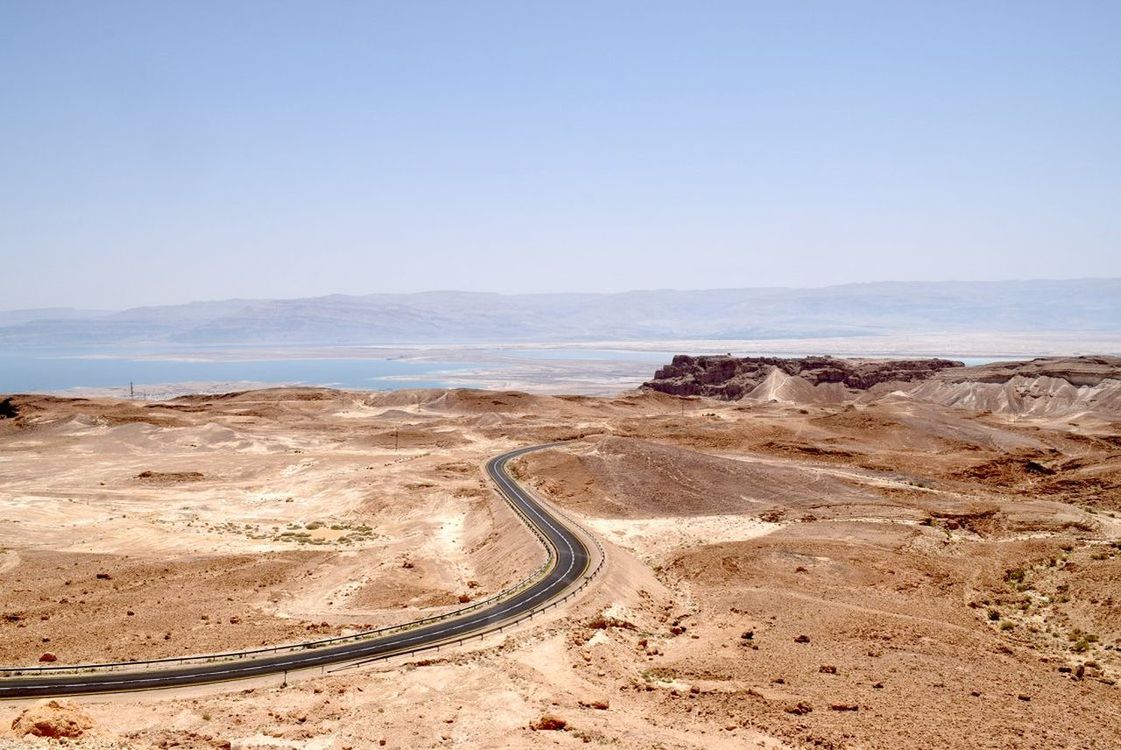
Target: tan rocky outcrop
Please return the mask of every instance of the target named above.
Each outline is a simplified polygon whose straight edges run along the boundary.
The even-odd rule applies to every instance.
[[[28,735],[51,738],[77,738],[93,727],[93,720],[76,705],[67,701],[53,699],[38,703],[24,710],[12,723],[12,731],[19,736]]]
[[[568,721],[556,715],[547,713],[542,715],[538,720],[530,724],[530,728],[536,731],[554,731],[565,730]]]
[[[952,382],[970,382],[1000,384],[1009,382],[1014,378],[1052,378],[1065,381],[1074,387],[1099,385],[1104,380],[1121,379],[1121,357],[1095,355],[1072,357],[1046,357],[1023,361],[1006,361],[948,371],[939,375],[940,379]]]

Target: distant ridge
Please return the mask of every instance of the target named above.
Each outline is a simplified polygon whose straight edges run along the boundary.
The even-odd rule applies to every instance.
[[[872,402],[878,399],[913,398],[946,406],[1016,415],[1063,417],[1092,414],[1109,420],[1121,416],[1121,357],[1106,356],[1050,357],[966,367],[960,362],[937,359],[862,359],[821,356],[798,358],[776,358],[676,355],[671,363],[658,369],[653,379],[643,384],[642,389],[679,396],[809,405]]]
[[[657,370],[653,379],[643,384],[643,388],[679,396],[701,396],[729,400],[744,398],[761,398],[765,401],[777,393],[798,390],[804,394],[819,386],[836,386],[832,391],[839,396],[847,389],[866,390],[884,382],[920,382],[953,368],[964,368],[963,362],[941,359],[854,359],[819,356],[796,358],[713,356],[691,356],[675,355],[671,363]]]
[[[0,312],[0,345],[6,349],[269,345],[275,346],[674,339],[761,339],[860,336],[932,332],[1084,332],[1115,333],[1121,331],[1121,278],[1052,281],[869,283],[807,289],[758,288],[693,291],[640,291],[611,294],[543,294],[509,295],[463,292],[432,292],[412,294],[337,295],[290,300],[232,300],[137,308],[114,313],[60,309]]]

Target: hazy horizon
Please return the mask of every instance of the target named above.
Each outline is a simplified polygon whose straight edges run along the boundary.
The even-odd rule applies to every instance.
[[[655,290],[624,293],[522,294],[511,295],[464,292],[319,297],[287,299],[240,299],[133,308],[122,311],[37,310],[0,313],[0,347],[13,351],[71,351],[102,352],[237,346],[324,347],[432,343],[719,340],[838,339],[931,334],[1001,334],[1001,338],[1061,333],[1068,337],[1066,349],[1119,351],[1121,331],[1121,278],[1043,281],[855,284],[813,288],[758,288],[687,291]]]
[[[0,13],[0,264],[7,280],[4,308],[123,308],[197,300],[294,298],[439,289],[508,293],[683,288],[813,287],[854,282],[1121,276],[1121,50],[1116,43],[1121,7],[1110,3],[887,6],[876,3],[792,7],[716,2],[695,9],[669,3],[545,4],[435,2],[407,5],[240,3],[234,5],[61,2],[47,5],[8,4]]]
[[[258,297],[244,296],[186,299],[123,307],[80,307],[65,305],[52,305],[33,307],[0,307],[0,312],[11,313],[46,311],[72,311],[82,313],[117,313],[142,308],[242,302],[295,302],[303,300],[320,300],[334,297],[353,298],[402,296],[407,297],[450,295],[492,295],[500,297],[581,296],[611,296],[653,294],[681,294],[759,291],[818,291],[865,286],[870,287],[883,287],[917,285],[934,286],[973,285],[1004,285],[1077,282],[1102,282],[1121,281],[1121,277],[1074,276],[1066,277],[961,280],[957,279],[937,279],[906,281],[892,280],[856,281],[837,284],[803,285],[732,286],[697,288],[671,287],[622,289],[615,291],[598,291],[574,289],[545,292],[506,292],[483,289],[422,289],[393,292],[375,291],[350,293],[332,292],[320,295],[289,297]]]

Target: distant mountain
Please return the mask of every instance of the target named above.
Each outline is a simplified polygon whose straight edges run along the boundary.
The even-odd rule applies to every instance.
[[[131,309],[114,313],[61,310],[0,312],[0,347],[8,349],[102,349],[115,347],[261,345],[279,346],[661,339],[748,339],[797,338],[939,332],[1121,332],[1121,278],[1058,281],[890,283],[854,284],[813,289],[761,288],[690,291],[641,291],[612,294],[544,294],[510,295],[458,292],[342,296],[281,300],[233,300]]]
[[[58,307],[59,308],[45,308],[14,310],[0,310],[0,327],[14,326],[33,321],[42,320],[57,320],[90,319],[110,315],[115,311],[97,310],[86,310],[82,309]]]

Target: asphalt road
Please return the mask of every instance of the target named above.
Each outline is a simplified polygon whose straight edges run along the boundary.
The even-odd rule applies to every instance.
[[[240,679],[349,662],[372,660],[416,651],[478,635],[542,609],[580,583],[589,567],[589,550],[580,537],[559,518],[540,505],[507,474],[505,467],[510,460],[523,454],[550,446],[538,445],[505,453],[488,461],[486,471],[503,495],[542,536],[553,551],[553,565],[539,580],[511,597],[463,615],[388,635],[343,644],[263,656],[169,668],[155,668],[139,663],[133,668],[121,666],[111,670],[92,670],[76,673],[53,674],[47,671],[32,675],[5,677],[5,670],[0,670],[0,699],[57,696],[179,687]]]

